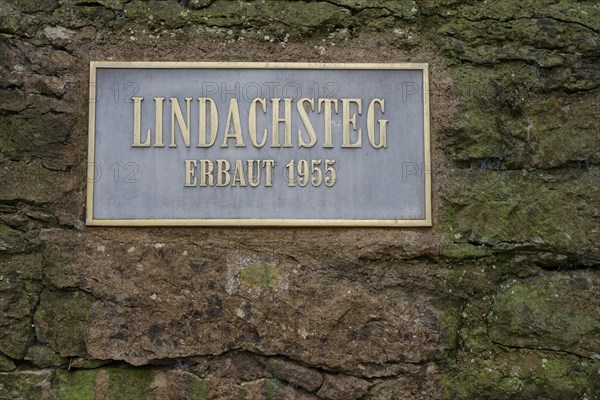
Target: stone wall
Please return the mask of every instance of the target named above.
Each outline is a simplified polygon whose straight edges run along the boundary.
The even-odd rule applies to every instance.
[[[600,399],[600,8],[596,1],[356,0],[298,1],[167,0],[0,0],[0,399]],[[84,226],[85,209],[88,76],[90,60],[281,61],[324,62],[430,62],[434,217],[432,229],[343,229],[93,228]]]

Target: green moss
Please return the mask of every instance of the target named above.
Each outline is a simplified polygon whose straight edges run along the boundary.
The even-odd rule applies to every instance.
[[[24,317],[24,318],[8,320],[10,324],[3,325],[0,334],[0,344],[2,347],[2,352],[14,359],[21,359],[25,356],[27,349],[31,342],[30,337],[31,321],[30,317]]]
[[[559,350],[582,355],[590,358],[600,353],[600,339],[597,334],[600,324],[600,317],[597,311],[597,292],[595,288],[599,279],[595,274],[574,272],[572,273],[555,273],[551,275],[546,274],[527,282],[518,281],[506,285],[497,294],[491,311],[487,319],[490,337],[496,342],[511,346],[527,347]]]
[[[59,244],[53,243],[48,243],[44,249],[43,253],[44,257],[44,279],[53,286],[59,288],[75,286],[75,274],[73,270],[78,265],[75,256],[76,251],[74,243],[68,242]]]
[[[53,376],[53,372],[49,370],[40,370],[36,371],[17,371],[6,373],[0,373],[0,399],[5,400],[27,400],[54,399],[55,397],[51,391],[49,383]]]
[[[160,28],[175,29],[187,26],[200,25],[225,28],[259,26],[262,34],[282,36],[286,34],[295,35],[334,30],[342,26],[347,26],[351,24],[351,15],[341,7],[325,2],[305,2],[270,0],[255,2],[242,2],[226,0],[217,0],[208,4],[204,2],[197,4],[191,3],[191,8],[181,6],[174,2],[170,2],[150,0],[143,2],[130,2],[124,5],[125,15],[129,21],[153,25],[159,21],[163,23]]]
[[[189,399],[192,400],[203,400],[207,399],[208,391],[208,387],[205,381],[193,381],[190,382],[186,392]]]
[[[98,371],[94,370],[83,370],[73,371],[57,370],[55,376],[55,387],[59,400],[95,400],[95,389],[94,384]]]
[[[460,260],[478,258],[486,256],[488,252],[485,247],[481,246],[477,246],[466,243],[449,243],[442,248],[441,254],[446,257],[456,260]]]
[[[124,368],[120,369],[109,369],[109,385],[107,393],[108,398],[112,400],[146,400],[150,392],[154,374],[151,369],[139,368]]]
[[[576,179],[566,179],[542,174],[530,175],[525,171],[495,171],[461,170],[456,171],[455,178],[458,185],[454,193],[449,197],[451,201],[463,205],[451,224],[453,232],[451,237],[460,242],[468,241],[497,247],[501,244],[504,249],[525,244],[542,248],[554,248],[556,252],[577,253],[594,246],[592,237],[588,233],[595,229],[594,215],[600,212],[600,208],[594,200],[600,193],[597,183],[600,173],[592,169],[578,175]]]
[[[490,24],[487,20],[472,20],[459,13],[460,18],[445,18],[436,29],[435,41],[457,64],[449,70],[454,80],[454,89],[461,101],[454,125],[456,130],[449,139],[448,153],[460,161],[497,157],[502,159],[505,167],[526,165],[546,168],[560,165],[567,160],[585,160],[599,157],[596,144],[597,125],[588,117],[600,97],[600,93],[591,89],[597,88],[598,70],[586,66],[583,58],[568,56],[574,52],[581,54],[592,54],[593,32],[585,27],[561,21],[567,12],[570,20],[587,19],[584,12],[573,12],[587,7],[580,5],[571,9],[563,9],[564,5],[553,5],[558,16],[556,20],[527,18]],[[496,2],[492,5],[467,7],[460,12],[491,16],[488,9],[522,9],[511,2]],[[582,91],[577,94],[550,92],[557,89],[564,91]],[[507,11],[506,20],[513,18]],[[463,63],[466,58],[475,63]],[[529,2],[526,8],[535,9]],[[511,5],[495,7],[499,4]],[[596,19],[599,11],[595,10]]]
[[[179,5],[175,2],[169,2],[152,0],[143,2],[130,2],[123,5],[124,10],[124,14],[129,22],[137,22],[145,25],[148,24],[152,25],[159,21],[163,23],[165,28],[169,28],[173,29],[183,27],[189,22],[199,23],[198,13],[187,9]],[[188,14],[184,13],[189,10]]]
[[[31,328],[33,311],[38,301],[41,284],[41,258],[39,253],[31,252],[0,256],[0,322],[0,348],[5,355],[16,360],[22,359],[26,354],[31,341]]]
[[[442,378],[441,382],[446,398],[457,399],[528,399],[567,399],[592,398],[599,388],[597,382],[597,369],[600,365],[597,361],[582,359],[569,355],[525,350],[499,351],[490,357],[473,357],[467,354],[460,357],[472,357],[463,359],[461,364]]]
[[[592,293],[597,286],[594,276],[588,272],[550,273],[532,279],[508,281],[497,294],[471,300],[462,311],[458,351],[453,359],[455,364],[445,366],[442,381],[445,398],[454,399],[574,399],[593,398],[600,388],[597,381],[597,373],[600,362],[592,359],[599,346],[595,333],[599,324]],[[579,357],[568,353],[582,354],[589,358]],[[549,350],[533,350],[534,346]]]
[[[599,151],[597,147],[597,135],[598,123],[586,117],[593,114],[595,105],[600,101],[600,91],[589,91],[577,95],[565,96],[559,94],[542,98],[537,101],[527,105],[526,110],[529,122],[528,128],[529,136],[528,142],[534,151],[531,157],[532,164],[543,168],[563,166],[567,161],[592,160],[600,158]]]
[[[13,371],[16,367],[12,359],[9,358],[1,354],[0,355],[0,372],[4,372]]]
[[[469,301],[461,312],[461,317],[457,351],[452,359],[455,363],[444,367],[442,382],[446,398],[453,399],[592,399],[598,391],[597,373],[600,362],[593,359],[599,348],[596,332],[599,325],[593,294],[596,286],[595,274],[576,272],[567,273],[549,273],[525,280],[510,280],[495,294],[490,293]],[[462,277],[465,285],[477,285],[478,280],[469,271],[477,271],[481,267],[455,268]],[[482,281],[480,291],[484,291],[486,286]],[[579,357],[568,353],[580,354],[586,357]],[[449,318],[453,315],[447,312]]]
[[[463,308],[463,301],[454,297],[444,295],[437,299],[436,308],[441,311],[438,317],[439,328],[442,338],[441,348],[447,353],[456,350],[459,328],[460,328],[461,318],[460,314]]]
[[[515,2],[505,1],[488,5],[483,3],[467,4],[452,11],[443,10],[445,25],[438,30],[440,46],[457,58],[483,64],[489,64],[501,61],[520,60],[548,68],[554,67],[564,62],[563,54],[577,52],[584,53],[592,51],[594,32],[586,24],[597,25],[597,22],[587,22],[580,24],[570,22],[580,18],[588,20],[584,15],[589,11],[597,17],[598,11],[585,6],[572,7],[570,2],[551,5],[531,1],[523,6]],[[531,18],[542,6],[546,16],[555,18]],[[494,19],[494,23],[489,23],[490,19]]]
[[[286,386],[283,382],[276,378],[266,379],[265,386],[265,395],[266,399],[271,400],[281,400],[285,399],[285,390]]]
[[[30,347],[24,359],[31,361],[33,365],[40,368],[55,367],[65,366],[67,364],[67,360],[61,357],[53,350],[47,346],[39,344],[37,344]]]
[[[39,340],[46,343],[62,356],[83,356],[87,355],[86,345],[88,322],[92,299],[90,295],[82,291],[62,291],[44,290],[40,297],[40,303],[34,317],[36,333]]]
[[[260,264],[250,264],[241,270],[238,276],[239,282],[244,285],[254,287],[273,287],[277,286],[279,279],[279,273],[276,268],[268,265]]]
[[[115,15],[115,11],[107,7],[85,6],[76,5],[73,3],[82,3],[78,0],[74,1],[69,0],[69,4],[65,4],[53,11],[52,15],[48,20],[49,25],[59,25],[71,29],[81,29],[82,26],[91,25],[102,21],[106,24],[114,24]],[[97,3],[108,3],[101,0]],[[94,0],[94,4],[98,2]]]
[[[2,11],[0,14],[0,32],[13,34],[18,32],[22,22],[23,16],[20,11],[15,8],[11,5],[6,2],[3,2],[2,7]]]
[[[62,143],[67,140],[70,134],[70,128],[51,113],[42,114],[42,110],[37,109],[22,113],[7,116],[3,118],[3,122],[0,126],[0,148],[3,154],[12,159],[20,159],[25,156],[32,155],[47,158],[49,152],[53,155],[57,152]],[[40,91],[47,92],[47,87],[41,87],[45,85],[42,81],[38,81]]]
[[[440,381],[444,392],[444,397],[450,399],[486,399],[486,391],[490,389],[499,386],[498,383],[501,377],[496,371],[491,369],[485,370],[481,368],[475,369],[462,370],[458,369],[443,376]],[[514,394],[510,392],[504,396]]]
[[[493,158],[500,158],[509,163],[522,163],[523,156],[529,151],[522,137],[528,124],[524,115],[524,106],[532,96],[532,90],[540,85],[535,73],[525,66],[520,66],[500,64],[493,67],[476,67],[466,64],[461,64],[449,70],[455,82],[454,89],[460,100],[459,112],[456,113],[454,124],[455,131],[449,139],[448,153],[458,160],[467,160]]]
[[[29,95],[20,91],[14,90],[0,90],[0,111],[4,111],[9,113],[22,111],[34,103],[36,99],[33,95]]]

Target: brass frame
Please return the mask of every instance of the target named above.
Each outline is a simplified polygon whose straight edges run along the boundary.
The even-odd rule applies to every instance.
[[[296,227],[430,227],[432,223],[431,198],[430,121],[428,63],[289,63],[267,62],[135,62],[91,61],[90,68],[89,118],[87,189],[86,225],[95,226],[255,226]],[[388,220],[356,219],[331,220],[327,219],[94,219],[93,213],[95,136],[95,124],[96,72],[97,68],[153,68],[242,69],[363,69],[368,70],[389,69],[423,70],[424,141],[425,191],[425,219]]]

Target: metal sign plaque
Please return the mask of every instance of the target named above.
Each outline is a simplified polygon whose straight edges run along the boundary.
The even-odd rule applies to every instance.
[[[428,64],[343,64],[145,62],[91,62],[90,82],[87,217],[88,225],[155,226],[179,225],[316,226],[431,226],[431,196],[428,79]]]

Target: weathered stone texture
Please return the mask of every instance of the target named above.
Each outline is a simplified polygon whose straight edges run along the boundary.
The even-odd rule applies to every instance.
[[[340,400],[344,399],[353,400],[360,398],[366,393],[370,385],[367,381],[355,377],[341,376],[326,374],[323,384],[317,393],[319,397],[328,400]]]
[[[22,359],[25,355],[31,342],[32,327],[32,315],[39,298],[39,291],[41,287],[41,257],[37,254],[25,254],[7,255],[5,250],[0,265],[0,317],[0,347],[2,354],[16,360]],[[7,366],[2,369],[10,368],[12,361],[6,360],[2,364]],[[23,237],[21,240],[26,243]]]
[[[492,341],[511,347],[522,347],[561,351],[592,359],[600,359],[600,336],[598,330],[600,319],[597,309],[600,298],[599,274],[586,272],[561,273],[557,276],[545,274],[525,281],[509,282],[502,286],[495,296],[494,303],[487,318],[489,335]]]
[[[0,0],[0,399],[499,399],[600,399],[599,371],[600,297],[598,291],[600,258],[599,104],[600,100],[600,9],[594,1],[427,1],[143,0]],[[90,60],[289,61],[340,62],[426,62],[430,63],[434,227],[422,229],[298,229],[86,228],[85,222],[88,68]]]
[[[44,289],[41,294],[34,318],[37,339],[41,342],[47,344],[63,357],[70,356],[87,356],[86,345],[91,299],[87,293],[79,291],[57,291]]]
[[[288,382],[293,385],[297,385],[309,391],[314,391],[320,388],[323,383],[323,375],[316,370],[304,367],[288,361],[275,359],[270,362],[269,365],[275,376]]]

